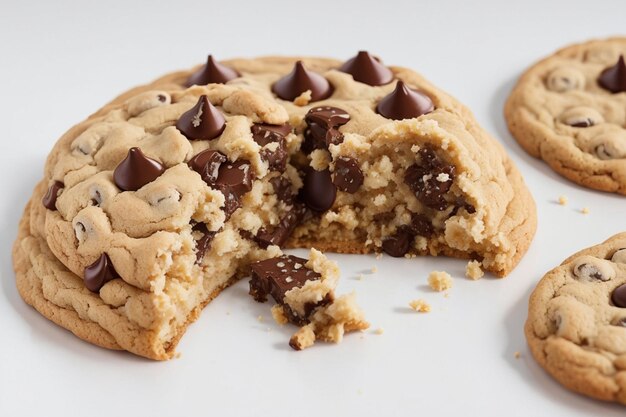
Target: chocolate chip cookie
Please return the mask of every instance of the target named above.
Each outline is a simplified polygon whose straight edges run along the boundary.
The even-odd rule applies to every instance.
[[[533,355],[540,365],[562,384],[569,389],[600,400],[621,402],[626,405],[626,232],[612,237],[603,243],[581,251],[567,259],[562,264],[545,275],[530,297],[528,318],[525,327],[525,334]]]
[[[556,172],[583,186],[604,191],[626,194],[626,92],[626,66],[623,59],[626,54],[626,38],[614,38],[584,43],[567,47],[534,65],[523,74],[506,103],[505,114],[510,131],[528,153],[547,162]]]
[[[67,132],[56,144],[46,163],[45,174],[26,209],[13,251],[20,295],[44,315],[90,342],[156,359],[172,357],[177,341],[205,304],[233,281],[250,273],[251,263],[283,256],[281,247],[304,247],[355,253],[384,251],[393,256],[446,255],[477,259],[485,269],[501,277],[509,273],[526,251],[536,227],[535,205],[520,175],[500,145],[481,129],[466,108],[409,69],[387,66],[366,52],[344,62],[318,58],[265,58],[219,62],[210,56],[205,65],[168,75],[125,93]],[[330,309],[305,317],[311,325],[297,344],[307,346],[312,333],[323,339],[323,328],[314,323],[332,322]]]

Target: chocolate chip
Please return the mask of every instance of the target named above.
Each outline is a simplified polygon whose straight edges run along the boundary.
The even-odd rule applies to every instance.
[[[431,221],[425,216],[417,213],[413,213],[411,218],[411,222],[408,226],[410,231],[415,235],[426,237],[432,236],[434,230]]]
[[[188,163],[189,167],[200,174],[202,179],[208,184],[211,185],[215,183],[218,177],[220,165],[227,161],[226,156],[218,151],[212,150],[205,150],[194,156]]]
[[[579,120],[569,125],[573,127],[584,128],[589,127],[594,125],[594,121],[592,119],[586,118],[588,119],[583,119]]]
[[[621,308],[626,308],[626,284],[623,284],[615,289],[612,294],[611,299],[614,305]]]
[[[272,91],[280,98],[284,100],[292,101],[303,93],[310,89],[311,92],[311,101],[319,101],[327,98],[332,94],[333,89],[329,82],[320,74],[307,70],[301,61],[297,61],[292,72],[277,81],[272,87]]]
[[[448,203],[444,197],[452,185],[455,173],[455,166],[446,164],[439,160],[433,149],[427,147],[419,149],[418,153],[421,159],[421,164],[416,164],[409,167],[405,174],[405,182],[415,194],[417,199],[428,207],[441,211],[445,210],[448,206]]]
[[[598,78],[598,84],[603,88],[613,93],[626,92],[626,64],[624,60],[624,56],[621,54],[616,64],[603,70]]]
[[[210,249],[212,241],[215,236],[217,232],[209,231],[204,223],[196,223],[192,228],[193,231],[199,232],[203,235],[198,239],[196,241],[196,264],[201,264],[202,261],[207,251]]]
[[[306,210],[304,206],[296,203],[291,210],[284,215],[276,226],[270,229],[262,228],[253,239],[264,249],[271,245],[276,245],[282,247],[292,233],[296,226],[301,222],[304,217]]]
[[[261,123],[257,123],[252,126],[253,132],[255,128],[262,130],[268,130],[281,135],[284,137],[288,136],[292,131],[293,129],[291,125],[287,123],[280,125],[276,125]]]
[[[47,209],[52,210],[56,210],[56,202],[58,197],[60,193],[64,188],[64,184],[59,181],[55,181],[48,189],[46,193],[42,199],[42,203]]]
[[[208,140],[216,138],[224,131],[226,122],[222,113],[211,104],[206,95],[199,96],[197,103],[189,110],[181,115],[176,124],[176,128],[189,140]]]
[[[194,85],[204,85],[213,83],[220,84],[224,84],[231,80],[239,77],[240,75],[237,71],[222,64],[214,59],[212,55],[208,55],[207,64],[198,71],[190,76],[186,83],[187,87]]]
[[[426,95],[418,91],[408,88],[402,81],[398,81],[395,90],[383,98],[377,105],[376,112],[389,119],[398,120],[415,118],[433,111],[434,107],[431,99]]]
[[[339,190],[353,194],[358,191],[363,182],[364,178],[363,174],[356,159],[347,157],[341,157],[335,161],[333,184],[334,183]]]
[[[326,106],[319,106],[311,109],[306,113],[305,120],[308,126],[304,133],[305,140],[302,145],[302,151],[308,154],[315,149],[328,149],[329,145],[334,144],[339,144],[343,142],[343,134],[337,128],[347,123],[350,119],[350,115],[342,109],[336,107]]]
[[[84,283],[87,289],[93,292],[97,292],[108,282],[119,277],[110,259],[106,253],[103,253],[94,263],[86,267],[84,271]]]
[[[282,201],[286,203],[290,203],[293,199],[293,195],[292,184],[290,180],[282,176],[278,176],[270,179],[269,181],[272,186],[278,200]]]
[[[310,109],[305,116],[305,120],[308,124],[313,123],[319,125],[322,129],[326,130],[344,125],[350,121],[350,115],[344,110],[336,107],[328,106],[319,106]]]
[[[222,186],[226,186],[231,189],[233,193],[240,197],[252,189],[253,175],[249,161],[239,160],[232,163],[225,163],[220,166],[216,184]]]
[[[355,81],[361,82],[373,86],[378,86],[390,83],[393,79],[393,74],[390,69],[383,65],[366,51],[359,51],[357,55],[344,63],[339,69],[340,71],[351,74]]]
[[[228,220],[233,213],[241,206],[241,202],[239,197],[229,186],[216,184],[211,187],[221,192],[224,196],[225,200],[224,207],[222,208],[226,216],[225,220]]]
[[[127,191],[135,191],[159,177],[166,170],[159,162],[144,155],[142,151],[138,147],[134,147],[129,150],[125,159],[115,168],[113,176],[115,184],[122,190]]]
[[[309,209],[318,212],[323,212],[331,208],[336,198],[336,188],[332,181],[331,175],[329,170],[317,171],[309,167],[305,172],[302,189],[300,191],[300,196],[302,200]]]
[[[383,251],[389,255],[393,257],[402,257],[409,251],[410,245],[413,240],[413,235],[409,229],[405,227],[400,227],[393,236],[387,238],[383,241],[382,246]]]
[[[276,149],[272,150],[265,148],[260,151],[261,159],[268,162],[269,168],[272,171],[284,172],[286,168],[288,154],[287,154],[285,138],[283,134],[278,132],[284,130],[279,125],[277,129],[275,129],[266,124],[254,124],[252,127],[252,133],[254,141],[262,147],[271,143],[276,143]],[[281,125],[285,127],[290,125]]]

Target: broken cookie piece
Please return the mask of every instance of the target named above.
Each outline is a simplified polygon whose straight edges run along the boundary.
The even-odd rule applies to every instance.
[[[291,255],[284,255],[256,262],[251,265],[250,293],[256,301],[265,302],[270,294],[277,303],[272,309],[272,315],[279,324],[289,322],[302,327],[292,338],[290,344],[295,350],[300,350],[313,344],[316,339],[337,342],[341,341],[344,332],[367,328],[363,313],[356,305],[353,294],[335,299],[334,291],[339,275],[339,270],[336,264],[328,259],[319,251],[311,249],[309,260]]]

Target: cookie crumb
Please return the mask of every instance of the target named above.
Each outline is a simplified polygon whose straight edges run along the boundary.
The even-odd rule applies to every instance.
[[[378,328],[373,332],[378,335],[382,335],[384,333],[384,329],[381,327],[382,328]]]
[[[282,326],[283,325],[287,323],[288,323],[288,319],[284,312],[283,308],[280,305],[276,304],[271,308],[271,312],[272,316],[276,323],[277,323]]]
[[[382,253],[378,253],[376,256],[377,261],[378,260],[382,259],[383,255]]]
[[[591,213],[590,212],[589,208],[588,207],[584,207],[581,209],[581,213],[586,215],[587,214]]]
[[[379,271],[378,270],[377,266],[373,266],[371,269],[371,273],[375,273]]]
[[[434,290],[440,292],[447,290],[452,288],[452,280],[451,275],[444,271],[433,271],[429,274],[428,281],[428,285]]]
[[[305,106],[310,102],[312,98],[312,94],[311,90],[307,90],[301,94],[293,100],[293,103],[297,106]]]
[[[359,281],[363,280],[364,276],[365,275],[361,273],[361,274],[358,275],[358,280],[361,280]]]
[[[467,277],[472,280],[477,280],[483,277],[484,273],[482,269],[481,268],[481,262],[480,262],[476,260],[470,260],[466,266],[466,270],[465,273],[466,277]]]
[[[515,351],[517,352],[514,352],[514,355],[515,359],[519,359],[521,357],[521,353],[519,351]]]
[[[175,356],[174,354],[175,359],[180,359],[182,355],[182,353],[180,352],[176,352]]]
[[[259,322],[263,322],[264,321],[264,317],[261,315],[260,314],[257,318],[257,319]]]
[[[359,388],[357,391],[358,396],[359,395],[362,395],[363,394],[363,390]]]
[[[568,204],[568,199],[565,195],[561,195],[560,197],[559,195],[558,202],[559,204],[564,206]]]
[[[417,300],[412,300],[409,304],[410,308],[417,312],[421,312],[426,313],[431,311],[431,307],[430,306],[425,300],[421,299],[415,299]]]

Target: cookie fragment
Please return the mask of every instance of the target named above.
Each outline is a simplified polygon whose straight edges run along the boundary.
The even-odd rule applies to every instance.
[[[381,100],[376,107],[376,111],[384,117],[393,120],[399,120],[415,118],[433,111],[434,107],[432,100],[426,95],[405,85],[404,81],[398,81],[395,90]]]
[[[181,115],[176,124],[176,128],[189,140],[211,140],[221,135],[225,128],[226,122],[222,113],[211,104],[206,95],[202,95],[191,109]]]
[[[359,51],[357,55],[344,63],[339,69],[341,71],[352,75],[355,81],[361,82],[373,86],[378,86],[387,84],[394,80],[393,74],[391,70],[382,64],[376,59],[370,55],[367,51]]]
[[[165,167],[155,160],[148,157],[137,146],[129,149],[127,156],[115,169],[113,175],[115,184],[123,191],[135,191],[159,177],[165,171]]]
[[[199,85],[203,85],[215,83],[220,84],[224,84],[231,80],[239,77],[240,75],[237,71],[222,64],[218,61],[214,59],[212,55],[208,55],[207,62],[200,70],[190,76],[186,83],[186,86]]]
[[[307,91],[311,91],[311,101],[319,101],[327,98],[332,94],[333,89],[329,82],[321,75],[306,69],[302,61],[297,61],[291,73],[278,80],[272,87],[272,91],[280,98],[288,101],[292,101]]]
[[[444,271],[432,271],[428,277],[428,284],[434,291],[441,292],[452,288],[452,280],[451,275]]]

